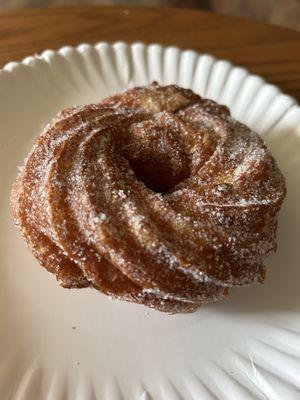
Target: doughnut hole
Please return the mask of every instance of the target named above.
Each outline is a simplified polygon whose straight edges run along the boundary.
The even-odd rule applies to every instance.
[[[161,159],[135,160],[129,161],[131,167],[137,179],[145,185],[149,189],[157,193],[166,194],[172,191],[175,186],[188,177],[187,168],[179,169],[175,170],[172,168],[172,164],[167,161],[169,161],[166,157],[165,162],[162,157]]]
[[[126,158],[138,181],[142,182],[146,187],[155,192],[163,194],[170,193],[181,182],[189,177],[191,173],[191,149],[194,144],[189,134],[188,130],[180,120],[167,113],[164,113],[156,115],[150,120],[132,124],[125,138],[122,138],[125,142],[122,149],[123,156]]]

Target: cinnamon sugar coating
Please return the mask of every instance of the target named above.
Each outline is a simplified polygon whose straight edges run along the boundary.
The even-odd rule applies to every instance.
[[[261,138],[244,125],[231,118],[228,108],[174,85],[164,86],[154,83],[148,86],[135,88],[105,99],[101,103],[64,110],[49,124],[38,138],[14,184],[11,196],[15,222],[21,228],[24,238],[41,265],[56,275],[62,286],[69,288],[92,287],[114,298],[140,303],[159,310],[173,313],[194,311],[204,303],[220,300],[228,295],[228,288],[262,282],[265,275],[264,260],[276,247],[277,216],[285,194],[285,184],[281,173]]]

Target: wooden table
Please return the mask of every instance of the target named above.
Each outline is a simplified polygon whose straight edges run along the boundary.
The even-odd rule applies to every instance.
[[[225,58],[236,64],[242,65],[282,88],[282,90],[300,100],[300,33],[294,31],[244,19],[190,10],[177,9],[97,6],[91,7],[71,7],[40,9],[30,9],[22,11],[0,13],[0,65],[13,61],[19,60],[28,55],[39,52],[47,48],[56,49],[64,45],[76,45],[83,42],[93,43],[103,40],[111,42],[121,40],[129,42],[140,41],[147,43],[155,42],[167,45],[176,45],[182,48],[192,48],[200,52],[207,52],[219,58]]]

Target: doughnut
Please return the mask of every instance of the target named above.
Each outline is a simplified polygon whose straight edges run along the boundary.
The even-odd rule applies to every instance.
[[[240,287],[263,282],[265,278],[265,258],[276,250],[276,235],[278,214],[286,192],[284,179],[272,156],[260,136],[232,118],[228,108],[175,85],[161,86],[155,82],[147,86],[137,87],[109,97],[96,104],[73,107],[60,112],[36,140],[12,188],[11,200],[15,224],[19,226],[30,249],[41,265],[55,275],[61,285],[66,288],[93,288],[115,299],[133,302],[169,313],[193,312],[203,304],[227,298],[230,287]]]

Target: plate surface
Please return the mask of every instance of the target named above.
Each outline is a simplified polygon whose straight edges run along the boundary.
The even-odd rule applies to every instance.
[[[300,109],[293,99],[281,93],[279,89],[241,68],[210,56],[157,45],[145,46],[139,43],[131,45],[99,43],[95,46],[81,45],[77,48],[65,47],[56,52],[46,50],[42,55],[27,58],[21,63],[9,63],[0,73],[0,176],[1,182],[0,213],[1,217],[0,236],[0,305],[1,315],[0,338],[0,399],[23,400],[190,400],[222,399],[227,400],[300,400],[300,211]],[[39,266],[25,245],[18,230],[13,227],[9,205],[10,186],[33,140],[49,120],[61,109],[72,105],[90,103],[129,86],[145,84],[153,80],[166,84],[175,83],[229,106],[234,117],[246,123],[264,137],[287,180],[288,195],[280,215],[278,237],[278,252],[267,260],[268,273],[266,284],[231,291],[231,297],[226,302],[205,306],[194,314],[170,316],[137,305],[113,301],[91,289],[70,291],[60,288],[54,278]]]

